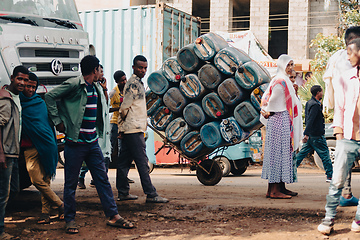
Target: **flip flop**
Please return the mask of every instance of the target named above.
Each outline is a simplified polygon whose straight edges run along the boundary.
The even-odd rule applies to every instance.
[[[69,221],[71,222],[67,222],[66,225],[65,232],[68,234],[78,234],[79,232],[77,225],[75,222],[76,221]]]
[[[42,213],[38,221],[37,220],[37,224],[49,224],[50,222],[50,215],[48,214]]]
[[[117,222],[113,222],[107,221],[106,225],[107,224],[109,226],[121,228],[127,229],[131,229],[135,227],[130,221],[128,221],[121,217],[121,218],[116,221]]]

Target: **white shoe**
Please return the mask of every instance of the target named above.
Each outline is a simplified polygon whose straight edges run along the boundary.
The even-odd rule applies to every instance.
[[[319,232],[325,235],[330,235],[330,234],[333,230],[333,226],[323,224],[322,222],[318,227],[319,228],[317,228]]]
[[[355,219],[352,223],[351,228],[352,231],[356,232],[360,232],[360,225],[356,223]]]

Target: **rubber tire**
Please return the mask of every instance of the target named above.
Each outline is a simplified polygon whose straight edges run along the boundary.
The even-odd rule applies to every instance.
[[[209,174],[204,171],[203,169],[198,166],[197,165],[196,171],[197,179],[203,184],[207,186],[213,186],[220,182],[220,181],[222,177],[222,173],[223,173],[220,166],[217,162],[213,160],[208,159],[201,162],[200,161],[200,165],[209,171],[211,167],[211,170]]]
[[[223,174],[222,176],[225,177],[229,175],[230,173],[231,168],[231,164],[229,160],[227,160],[229,159],[223,156],[219,157],[214,158],[214,159],[220,166],[222,170]]]
[[[231,161],[231,170],[230,170],[233,175],[238,176],[242,175],[247,169],[247,168],[249,165],[249,159],[241,159],[243,160],[239,160]],[[235,166],[236,164],[236,168]]]
[[[333,165],[335,158],[335,154],[336,140],[332,139],[327,139],[326,141],[329,149],[330,158]],[[315,150],[314,155],[314,161],[317,167],[322,170],[325,171],[323,165],[322,161],[318,154],[317,154]]]

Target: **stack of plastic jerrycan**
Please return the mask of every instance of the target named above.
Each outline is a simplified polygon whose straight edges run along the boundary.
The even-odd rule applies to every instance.
[[[179,117],[170,122],[166,128],[165,133],[166,138],[170,141],[176,144],[180,143],[180,142],[184,137],[190,130],[190,128],[183,118]]]
[[[180,78],[176,76],[182,76],[184,75],[184,71],[179,64],[176,57],[171,57],[164,61],[162,67],[163,75],[169,80],[167,81],[178,83],[180,80]]]
[[[204,124],[205,124],[208,119],[201,106],[201,103],[190,103],[184,108],[183,112],[183,116],[185,120],[191,127],[195,128],[199,128]]]
[[[158,70],[160,71],[156,71],[150,74],[147,80],[147,81],[148,86],[152,92],[158,95],[163,95],[168,90],[170,85],[168,80],[167,79],[163,74],[162,70]]]
[[[202,126],[200,130],[200,135],[202,140],[205,145],[206,146],[211,149],[214,149],[221,146],[222,145],[226,144],[225,140],[222,137],[220,130],[220,121],[212,121],[214,122],[210,122]]]
[[[261,110],[261,100],[264,93],[267,89],[269,87],[269,83],[265,83],[261,85],[253,90],[250,96],[250,100],[253,106],[259,111]]]
[[[236,70],[244,63],[252,61],[250,57],[243,51],[233,47],[228,47],[219,51],[214,58],[214,63],[217,68],[224,74],[227,75],[231,75],[235,74]]]
[[[250,131],[255,129],[261,126],[260,119],[260,114],[258,110],[249,102],[251,101],[243,101],[243,102],[236,106],[236,107],[234,111],[234,117],[238,123],[239,123],[240,127],[247,131]]]
[[[240,86],[245,89],[251,90],[264,83],[269,83],[271,79],[271,77],[269,73],[266,69],[255,62],[251,61],[244,64],[238,68],[235,74],[235,79]]]
[[[221,123],[220,124],[220,131],[223,138],[226,142],[231,143],[236,143],[243,139],[245,139],[249,134],[249,133],[243,130],[237,122],[235,118],[233,117],[228,117],[230,118],[223,119]]]
[[[175,113],[180,113],[183,109],[186,106],[187,102],[186,98],[182,95],[179,89],[175,87],[172,87],[164,94],[163,99],[164,104],[172,111]]]
[[[218,86],[218,91],[217,91],[219,96],[224,103],[231,106],[235,105],[239,103],[246,98],[246,92],[242,89],[241,89],[233,78],[229,78],[225,80]]]
[[[167,107],[163,106],[161,106],[154,112],[150,119],[151,123],[152,126],[156,129],[160,131],[164,131],[168,125],[175,117],[174,113],[170,111]]]
[[[185,135],[185,137],[181,140],[180,145],[180,147],[184,154],[189,157],[195,157],[202,153],[204,153],[209,150],[203,143],[200,136],[200,132],[198,131],[192,131]]]
[[[162,99],[157,95],[150,90],[149,89],[146,93],[146,99],[147,115],[150,116],[162,105]]]
[[[212,59],[220,50],[229,46],[227,42],[220,36],[216,34],[210,32],[210,33],[205,34],[196,39],[195,43],[195,47],[194,49],[196,54],[200,59],[204,61],[208,61]]]
[[[218,95],[214,92],[212,92],[203,97],[202,102],[202,108],[207,115],[212,118],[217,119],[222,119],[228,112],[227,113],[228,110]]]
[[[205,62],[199,59],[195,52],[194,47],[195,49],[195,43],[192,43],[180,49],[176,56],[179,64],[182,68],[184,70],[187,72],[195,72],[200,69],[201,66],[204,65]]]
[[[206,91],[205,87],[201,84],[200,80],[199,80],[197,75],[192,73],[193,74],[189,74],[184,77],[182,77],[179,87],[180,90],[183,95],[188,98],[192,100],[195,100],[200,98],[204,95]]]
[[[216,87],[226,78],[221,73],[214,65],[210,64],[204,64],[206,65],[202,66],[198,72],[198,77],[200,81],[203,85],[205,87],[208,89],[216,89]]]

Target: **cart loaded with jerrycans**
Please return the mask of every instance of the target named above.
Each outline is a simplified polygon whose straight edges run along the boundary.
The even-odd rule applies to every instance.
[[[176,151],[180,157],[189,161],[191,169],[195,169],[198,180],[205,185],[216,185],[222,178],[223,172],[217,160],[222,158],[227,151],[231,155],[231,150],[237,148],[237,152],[253,134],[257,133],[262,124],[260,122],[260,100],[270,81],[270,75],[267,70],[254,61],[243,51],[230,46],[221,36],[213,33],[208,33],[197,38],[195,42],[180,49],[175,57],[170,57],[163,62],[161,69],[151,73],[146,81],[150,90],[146,92],[147,111],[150,121],[149,127],[160,136],[163,142],[162,146],[155,151],[155,155],[165,148],[170,148]],[[233,161],[233,172],[238,174],[246,169],[250,156],[239,161]]]

